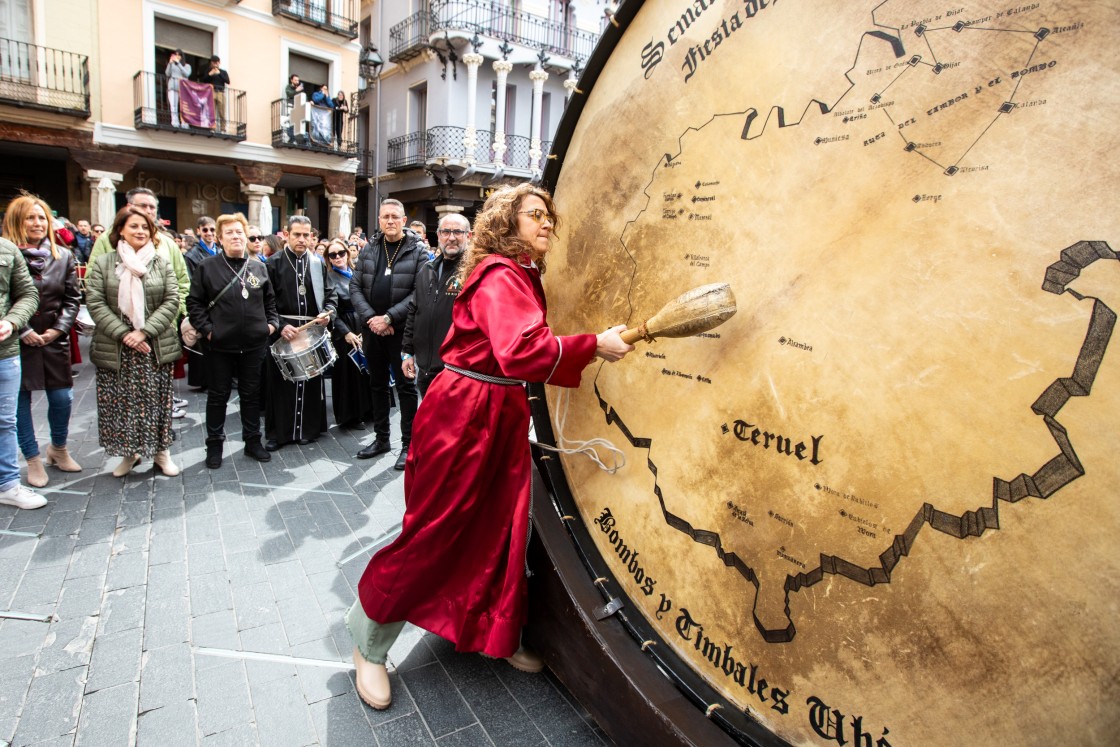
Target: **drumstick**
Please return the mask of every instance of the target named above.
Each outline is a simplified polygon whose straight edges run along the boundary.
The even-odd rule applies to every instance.
[[[712,329],[720,325],[736,313],[736,301],[729,285],[723,283],[701,286],[690,290],[664,306],[655,315],[636,327],[623,331],[620,336],[624,342],[631,344],[643,339],[651,342],[657,337],[679,338],[692,336]]]
[[[324,317],[329,317],[331,312],[330,309],[326,311],[322,312],[314,318],[294,329],[297,333],[305,330],[318,323],[318,320]]]

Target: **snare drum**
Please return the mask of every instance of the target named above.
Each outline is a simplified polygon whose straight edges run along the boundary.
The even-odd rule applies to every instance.
[[[293,382],[305,381],[320,375],[336,361],[337,353],[331,342],[329,333],[325,326],[315,325],[307,329],[302,330],[291,340],[280,339],[271,346],[271,353],[284,379]]]

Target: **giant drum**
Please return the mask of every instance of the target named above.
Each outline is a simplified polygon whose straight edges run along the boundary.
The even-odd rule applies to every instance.
[[[1120,507],[1119,503],[1120,351],[1112,340],[1120,301],[1120,126],[1120,9],[1115,2],[661,0],[623,4],[570,104],[545,176],[565,220],[545,274],[552,326],[561,335],[641,322],[690,287],[730,282],[739,310],[724,326],[698,337],[643,343],[621,363],[590,365],[566,409],[552,388],[537,433],[563,428],[566,439],[608,438],[625,452],[626,467],[609,475],[581,456],[567,456],[545,463],[597,585],[642,623],[645,650],[667,652],[708,689],[712,708],[794,745],[1114,745],[1120,725]]]

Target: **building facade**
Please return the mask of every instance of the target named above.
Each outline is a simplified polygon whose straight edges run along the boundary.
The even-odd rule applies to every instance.
[[[334,230],[352,220],[358,149],[356,108],[324,117],[299,96],[289,102],[283,92],[291,74],[300,75],[308,98],[321,84],[353,104],[358,72],[359,0],[7,0],[0,4],[0,154],[7,166],[0,175],[0,199],[8,200],[19,187],[35,191],[69,219],[108,223],[130,187],[150,187],[161,198],[161,216],[174,231],[194,227],[198,217],[242,209],[253,222],[271,222],[274,229],[291,214],[307,214],[320,229]],[[192,69],[179,101],[191,90],[194,109],[176,105],[172,92],[179,84],[165,75],[170,54],[178,48]],[[223,92],[198,82],[215,54],[231,79]]]
[[[597,43],[613,3],[591,0],[366,0],[362,5],[361,40],[363,49],[360,67],[363,80],[359,124],[361,156],[357,174],[358,215],[374,226],[379,199],[391,196],[404,202],[410,219],[425,221],[431,239],[437,219],[447,212],[460,212],[471,220],[489,193],[498,186],[538,178],[549,154],[552,137],[568,99],[575,92],[578,73]]]

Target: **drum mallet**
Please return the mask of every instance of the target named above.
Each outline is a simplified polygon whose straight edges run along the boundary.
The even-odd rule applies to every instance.
[[[710,330],[720,325],[736,313],[736,302],[730,286],[726,282],[701,286],[688,291],[664,306],[655,315],[636,327],[624,330],[620,335],[623,341],[631,345],[640,340],[653,341],[658,337],[679,338],[693,336]]]

